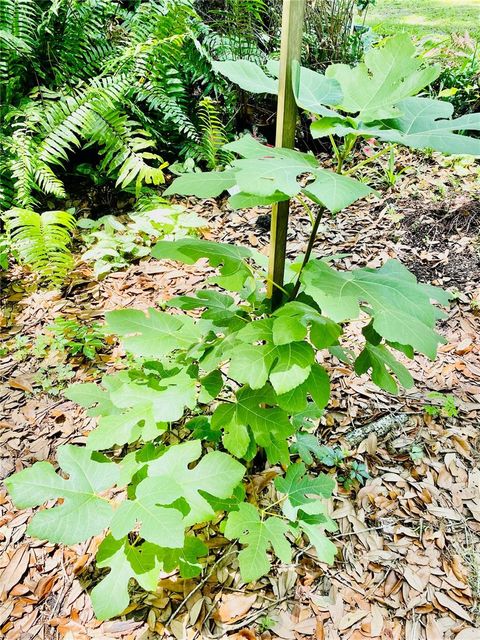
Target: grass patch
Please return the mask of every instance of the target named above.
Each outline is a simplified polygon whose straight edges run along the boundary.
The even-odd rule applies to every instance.
[[[377,4],[369,10],[366,22],[379,33],[389,35],[404,31],[416,36],[423,36],[434,33],[445,34],[469,32],[471,36],[480,41],[480,0],[377,0]]]

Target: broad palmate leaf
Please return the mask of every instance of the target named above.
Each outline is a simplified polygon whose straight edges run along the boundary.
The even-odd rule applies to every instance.
[[[189,508],[183,522],[185,527],[211,519],[216,512],[202,494],[204,492],[219,498],[229,498],[244,475],[245,467],[226,453],[215,451],[207,453],[194,468],[190,468],[191,464],[200,458],[202,453],[201,440],[196,440],[172,446],[159,458],[148,463],[148,477],[141,481],[136,489],[136,495],[150,504],[160,505],[169,505],[181,499]],[[129,512],[128,517],[132,518]]]
[[[365,56],[365,62],[353,68],[345,64],[330,65],[325,74],[327,78],[337,80],[340,84],[343,95],[339,108],[344,111],[356,114],[364,123],[397,116],[401,111],[396,106],[401,100],[417,94],[420,90],[432,83],[438,76],[441,70],[439,66],[425,66],[422,60],[416,56],[416,49],[407,34],[401,34],[388,39],[383,44],[368,51]]]
[[[268,573],[271,566],[268,552],[271,547],[276,555],[282,562],[288,563],[291,559],[291,546],[285,536],[289,532],[290,528],[286,522],[278,517],[272,516],[262,520],[258,511],[251,503],[241,503],[237,511],[231,512],[228,517],[225,529],[225,535],[229,540],[237,539],[246,546],[238,555],[241,577],[246,582],[251,582]]]
[[[373,319],[373,327],[378,334],[387,340],[410,346],[431,358],[435,357],[438,344],[444,343],[445,339],[434,331],[435,321],[444,315],[430,303],[431,298],[443,304],[448,304],[449,295],[441,289],[418,283],[414,275],[396,260],[389,260],[378,270],[365,268],[346,272],[337,271],[321,260],[309,261],[301,276],[306,293],[312,297],[319,306],[324,314],[338,322],[359,317],[363,302]]]
[[[289,466],[285,477],[277,477],[275,480],[275,486],[280,493],[287,495],[292,506],[298,506],[313,502],[317,499],[309,496],[321,496],[325,498],[330,498],[335,485],[334,477],[324,474],[319,474],[315,477],[306,476],[306,468],[304,464],[300,462]]]
[[[219,267],[221,275],[211,279],[211,281],[226,289],[233,291],[241,291],[244,287],[254,289],[252,270],[246,261],[251,260],[260,267],[266,267],[267,262],[266,257],[254,250],[246,247],[191,238],[185,238],[173,242],[165,241],[158,242],[152,251],[152,255],[158,259],[168,259],[177,260],[186,264],[193,264],[202,258],[206,258],[212,267]]]
[[[413,378],[405,366],[400,363],[388,349],[384,344],[374,345],[367,342],[363,350],[355,361],[355,372],[360,375],[372,369],[371,377],[373,382],[386,391],[394,394],[398,393],[398,386],[392,374],[395,374],[402,386],[406,388],[412,387],[414,383]]]
[[[188,316],[174,316],[168,313],[157,311],[151,307],[147,314],[139,310],[125,309],[108,312],[106,316],[107,327],[113,333],[122,337],[125,348],[134,355],[150,358],[161,358],[179,349],[188,349],[203,338],[203,334],[198,323]]]
[[[292,69],[292,80],[295,98],[298,105],[302,108],[317,114],[327,115],[333,113],[324,105],[335,106],[341,102],[342,94],[339,83],[335,80],[327,78],[322,74],[300,66],[297,62]],[[269,77],[260,66],[249,60],[230,60],[213,63],[213,68],[246,91],[253,93],[267,93],[276,95],[278,91],[278,82],[277,78],[279,65],[277,61],[270,61],[267,65],[268,70],[275,78]]]
[[[480,139],[455,133],[459,131],[480,131],[480,113],[473,113],[452,119],[454,107],[448,102],[426,98],[410,98],[402,101],[398,106],[402,114],[395,119],[382,122],[382,126],[388,127],[385,131],[377,131],[377,137],[383,140],[395,142],[417,149],[431,149],[449,154],[467,154],[480,156]]]
[[[96,559],[97,567],[102,568],[109,567],[111,572],[92,590],[91,597],[96,617],[100,620],[109,619],[122,613],[128,605],[130,600],[128,587],[131,578],[135,578],[139,585],[147,591],[155,591],[157,584],[161,567],[157,553],[158,547],[147,542],[137,547],[132,546],[126,538],[115,540],[110,534],[102,542],[97,552]]]
[[[113,511],[109,501],[101,497],[101,493],[116,484],[119,473],[118,467],[99,454],[94,454],[85,448],[69,445],[58,447],[58,461],[61,469],[70,476],[67,480],[55,473],[53,466],[47,462],[39,462],[7,479],[6,484],[15,505],[20,508],[39,506],[48,500],[63,498],[65,502],[60,506],[37,512],[34,516],[28,528],[28,533],[35,537],[48,540],[55,543],[76,544],[102,532],[110,523]]]
[[[341,136],[350,134],[372,138],[377,138],[383,141],[397,143],[417,149],[430,149],[449,154],[464,154],[480,156],[480,139],[456,132],[480,131],[480,113],[472,113],[453,119],[453,105],[447,102],[428,98],[411,97],[404,100],[397,104],[400,113],[398,117],[372,123],[368,126],[359,122],[356,127],[354,121],[343,119],[324,119],[318,120],[312,124],[312,135],[317,138],[330,134]],[[331,122],[331,126],[324,123]]]
[[[248,134],[236,141],[228,144],[224,148],[244,157],[234,161],[228,175],[234,175],[236,192],[230,199],[230,203],[233,208],[239,208],[282,201],[294,196],[301,192],[334,213],[373,192],[370,187],[351,178],[321,168],[314,156],[289,149],[269,147],[260,143]],[[170,192],[186,195],[199,195],[199,175],[205,175],[208,179],[209,173],[203,174],[187,174],[175,180],[170,187]],[[309,173],[311,180],[304,189],[297,178]],[[172,257],[167,255],[163,255],[156,248],[153,254],[157,257]],[[218,195],[220,191],[216,190],[209,195]],[[164,248],[165,243],[159,243],[158,247]]]
[[[110,376],[104,376],[101,385],[83,384],[72,385],[66,392],[67,397],[86,407],[91,407],[96,404],[96,408],[90,409],[91,416],[101,414],[97,428],[89,433],[87,445],[90,449],[97,450],[107,449],[115,445],[121,445],[134,442],[140,439],[145,442],[157,438],[167,427],[167,423],[175,421],[182,417],[186,407],[193,409],[196,404],[198,392],[196,382],[185,370],[164,371],[162,378],[132,380],[126,371]]]

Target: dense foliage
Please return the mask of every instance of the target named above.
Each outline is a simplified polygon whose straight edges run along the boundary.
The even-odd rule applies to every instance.
[[[66,198],[63,176],[71,170],[75,151],[90,148],[89,159],[106,176],[111,176],[123,189],[133,183],[138,191],[142,184],[161,184],[164,180],[165,156],[188,155],[203,158],[204,136],[212,135],[205,118],[198,117],[198,106],[203,97],[219,95],[225,84],[212,73],[211,60],[228,56],[229,43],[208,29],[198,16],[189,0],[127,3],[104,0],[43,0],[33,3],[28,0],[0,0],[0,137],[1,159],[0,210],[16,206],[32,209],[39,205],[42,193],[59,198]],[[206,161],[211,164],[211,150],[207,144]],[[215,121],[216,131],[223,126]]]

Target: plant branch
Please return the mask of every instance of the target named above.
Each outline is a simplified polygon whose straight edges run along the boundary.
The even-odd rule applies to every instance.
[[[298,294],[300,287],[300,278],[303,270],[310,259],[316,237],[321,220],[325,211],[325,207],[321,207],[318,212],[312,227],[306,251],[293,289],[289,297],[290,301],[294,300]],[[307,204],[302,199],[297,197],[302,205],[310,210]]]

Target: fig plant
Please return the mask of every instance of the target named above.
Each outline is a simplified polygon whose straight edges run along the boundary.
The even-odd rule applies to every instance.
[[[379,269],[338,270],[327,260],[310,257],[320,214],[335,213],[373,192],[366,184],[321,167],[313,155],[265,146],[248,135],[225,147],[228,152],[241,156],[222,172],[183,174],[173,182],[168,192],[213,197],[229,189],[233,208],[267,204],[295,197],[312,213],[312,235],[306,256],[287,264],[282,304],[273,310],[265,294],[266,258],[254,249],[193,238],[157,243],[153,256],[191,264],[204,257],[216,271],[210,287],[168,301],[163,309],[111,311],[106,317],[108,331],[120,337],[133,365],[96,383],[72,385],[66,395],[98,418],[98,427],[88,435],[86,447],[65,445],[58,450],[59,475],[49,462],[39,462],[6,480],[13,500],[18,507],[31,507],[62,498],[61,504],[36,512],[29,526],[30,535],[71,545],[108,531],[97,553],[97,565],[111,570],[91,592],[97,618],[104,619],[120,614],[129,604],[129,583],[133,577],[143,589],[155,590],[160,572],[177,568],[184,578],[200,575],[211,537],[220,533],[243,546],[237,557],[243,582],[255,581],[268,572],[275,557],[284,564],[292,560],[292,544],[305,536],[322,562],[332,563],[337,549],[327,534],[335,529],[326,501],[335,487],[331,474],[310,474],[298,455],[305,447],[305,431],[329,404],[330,384],[322,356],[345,357],[341,341],[346,323],[363,321],[363,342],[353,362],[358,375],[369,371],[375,384],[392,393],[414,381],[396,353],[411,359],[417,351],[433,359],[444,338],[435,331],[435,321],[443,315],[433,301],[446,306],[450,296],[439,288],[420,283],[401,263],[390,259]],[[351,137],[369,136],[410,145],[479,153],[479,141],[450,132],[460,129],[479,129],[478,114],[457,120],[437,120],[450,106],[414,96],[436,78],[439,69],[425,67],[415,56],[414,47],[400,36],[367,54],[366,63],[352,69],[335,64],[322,75],[297,66],[294,81],[298,105],[317,114],[311,129],[318,134],[344,135],[345,145],[352,147]],[[222,64],[223,71],[247,89],[275,91],[275,78],[243,61]],[[279,497],[266,506],[245,480],[263,457],[276,473],[272,489]],[[321,211],[315,220],[308,199]]]

